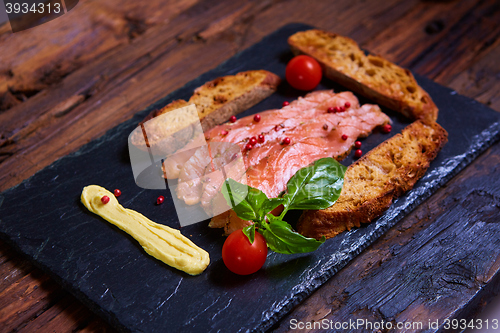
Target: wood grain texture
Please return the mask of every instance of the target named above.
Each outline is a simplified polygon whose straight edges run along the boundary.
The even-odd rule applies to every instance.
[[[500,146],[496,145],[484,154],[443,188],[394,227],[326,283],[314,294],[280,323],[278,332],[288,331],[290,320],[317,321],[325,319],[337,322],[347,322],[361,318],[379,322],[422,322],[425,330],[429,320],[433,322],[447,318],[471,319],[485,299],[500,291],[499,284],[500,249],[495,241],[484,243],[485,237],[497,241],[500,236],[500,177],[490,177],[494,173],[499,174]],[[486,168],[492,173],[483,173]],[[352,333],[360,330],[345,330]],[[490,162],[497,164],[493,169]]]
[[[137,112],[285,24],[292,22],[302,22],[352,37],[363,47],[435,80],[500,111],[499,59],[500,55],[500,10],[498,1],[465,0],[436,2],[411,0],[365,1],[359,0],[321,1],[281,1],[263,0],[251,1],[207,0],[151,1],[146,2],[81,0],[79,5],[68,14],[36,28],[12,34],[6,25],[0,28],[0,130],[0,191],[9,188],[130,117]],[[476,213],[471,220],[500,221],[498,184],[486,181],[485,175],[498,175],[500,148],[498,143],[341,271],[276,326],[279,331],[286,331],[289,319],[311,320],[353,317],[411,319],[438,317],[463,318],[473,316],[498,289],[500,258],[490,243],[480,251],[468,246],[464,237],[471,232],[497,232],[495,223],[476,223],[461,226],[464,235],[453,235],[447,226],[453,218],[448,211],[465,207]],[[0,331],[108,332],[113,330],[48,277],[7,246],[0,242]],[[416,267],[423,273],[426,267],[419,256],[425,246],[436,246],[454,258],[440,276],[409,274],[407,270]],[[415,284],[421,287],[419,297],[403,300],[404,288]],[[366,289],[366,284],[381,284],[380,290]]]

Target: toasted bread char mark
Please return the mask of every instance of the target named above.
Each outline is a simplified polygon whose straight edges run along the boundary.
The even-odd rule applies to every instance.
[[[419,120],[406,127],[402,132],[387,140],[369,152],[348,168],[345,175],[344,185],[341,195],[335,204],[327,209],[304,211],[297,225],[297,230],[305,236],[318,239],[322,236],[330,238],[354,227],[359,227],[361,223],[368,223],[388,209],[394,199],[412,188],[417,181],[422,177],[437,154],[447,141],[447,132],[438,124],[432,121],[425,121]]]
[[[192,104],[196,105],[203,132],[227,120],[232,116],[244,111],[271,95],[277,88],[281,80],[276,74],[263,70],[251,70],[228,76],[221,77],[206,83],[195,90],[189,101],[181,100],[175,100],[163,108],[152,112],[144,119],[142,123],[173,110]],[[181,148],[196,135],[195,126],[180,119],[169,126],[153,126],[147,136],[148,141],[145,145],[143,131],[137,130],[132,134],[131,143],[142,149],[146,149],[146,144],[152,147],[156,146],[157,150],[170,154]]]
[[[352,39],[320,30],[315,29],[296,33],[288,38],[288,42],[294,54],[304,54],[314,57],[322,66],[326,77],[338,82],[348,88],[369,98],[382,105],[399,112],[412,119],[418,119],[437,120],[438,109],[428,94],[417,83],[411,72],[398,66],[379,56],[373,55],[366,55]]]

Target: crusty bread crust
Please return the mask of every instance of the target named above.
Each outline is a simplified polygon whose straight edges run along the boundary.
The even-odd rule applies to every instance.
[[[140,127],[136,128],[132,133],[130,139],[133,145],[145,151],[149,145],[155,152],[162,152],[166,154],[170,154],[183,147],[195,134],[197,129],[196,124],[192,124],[189,119],[182,121],[176,122],[176,129],[163,122],[148,123],[151,124],[146,134],[143,124],[155,117],[176,109],[188,106],[190,103],[183,100],[175,100],[163,108],[152,112],[140,123]],[[170,122],[170,119],[165,120]]]
[[[251,70],[232,75],[221,77],[206,83],[195,90],[189,101],[181,100],[175,100],[161,109],[152,111],[141,123],[141,125],[151,119],[173,110],[195,103],[203,132],[227,120],[232,116],[242,112],[266,98],[275,92],[281,80],[277,75],[265,70]],[[147,145],[151,147],[155,146],[155,151],[160,151],[169,154],[174,152],[185,145],[195,134],[196,124],[186,123],[181,121],[166,126],[153,126],[153,133],[147,133],[147,140],[145,144],[143,131],[139,128],[132,133],[131,140],[132,144],[140,149],[147,150]]]
[[[394,199],[412,188],[417,181],[424,175],[430,164],[447,141],[447,132],[438,124],[432,121],[425,121],[419,120],[406,127],[402,132],[387,140],[369,152],[348,168],[345,175],[344,184],[341,195],[334,205],[324,210],[314,210],[304,211],[297,225],[297,230],[305,236],[318,239],[322,236],[329,238],[354,227],[359,227],[361,223],[368,223],[381,214],[389,207]]]
[[[417,83],[411,72],[396,65],[379,56],[371,55],[366,56],[354,40],[321,30],[314,29],[297,33],[289,37],[288,42],[294,54],[306,54],[316,59],[322,67],[326,76],[352,90],[373,100],[378,103],[403,114],[410,119],[416,119],[437,120],[438,109],[428,94]]]
[[[275,92],[281,80],[278,76],[270,72],[263,70],[253,70],[251,71],[241,72],[233,76],[225,76],[206,83],[202,86],[196,89],[189,101],[197,106],[199,116],[201,120],[203,131],[205,131],[228,120],[231,116],[246,110],[269,96]]]

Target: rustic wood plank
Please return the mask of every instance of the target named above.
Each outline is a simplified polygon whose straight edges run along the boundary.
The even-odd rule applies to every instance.
[[[11,252],[9,256],[5,256],[9,259],[0,264],[0,293],[4,291],[8,287],[24,276],[30,273],[34,268],[28,260],[24,260],[15,256],[16,253]]]
[[[444,76],[437,78],[441,81],[445,81],[446,85],[460,93],[476,99],[478,101],[487,105],[495,110],[500,111],[500,88],[498,85],[498,80],[500,52],[500,37],[492,45],[490,52],[482,54],[482,58],[478,56],[475,63],[465,70],[454,75],[450,73],[445,76],[446,70],[441,73]]]
[[[500,21],[500,9],[497,1],[459,1],[457,2],[422,2],[406,15],[395,21],[393,29],[388,29],[362,45],[367,49],[409,68],[415,72],[433,79],[437,82],[455,89],[461,94],[472,98],[476,98],[496,110],[500,110],[500,106],[496,102],[500,97],[500,90],[490,89],[488,96],[481,93],[485,88],[495,84],[498,67],[495,59],[500,59],[500,27],[496,22]],[[475,68],[492,69],[479,71],[475,77],[467,77],[464,71],[476,64]],[[471,91],[471,85],[480,83],[481,87]],[[468,85],[464,86],[467,79]]]
[[[231,43],[224,41],[214,41],[214,46],[208,49],[202,40],[181,43],[176,40],[176,34],[192,29],[190,35],[194,35],[197,30],[209,25],[211,15],[231,15],[242,8],[234,2],[222,2],[217,6],[211,7],[206,13],[206,18],[202,19],[187,13],[172,21],[170,25],[151,31],[135,43],[116,50],[103,59],[75,72],[64,79],[62,84],[45,91],[0,115],[0,128],[5,139],[0,154],[9,155],[0,165],[0,189],[6,189],[79,146],[91,139],[102,135],[104,131],[125,120],[141,109],[226,59],[235,52],[231,50]],[[75,139],[61,136],[63,130],[72,135],[77,134],[87,136],[83,141],[74,142]],[[206,57],[196,56],[201,52],[209,51]],[[19,119],[18,114],[26,114],[28,119]],[[49,145],[55,149],[49,152],[44,148]],[[58,138],[58,143],[48,141],[54,137]],[[77,127],[68,131],[69,123]],[[175,47],[177,51],[172,54],[168,53]],[[47,159],[51,162],[43,162],[38,159]],[[164,73],[168,73],[168,81]]]
[[[4,310],[0,310],[0,326],[3,331],[18,331],[31,332],[42,329],[46,331],[63,332],[71,331],[78,332],[115,332],[112,328],[100,318],[93,313],[81,303],[56,283],[48,276],[35,267],[27,260],[23,258],[0,240],[0,253],[5,255],[8,259],[0,265],[0,307]]]
[[[195,4],[197,0],[174,1],[152,1],[140,2],[128,0],[122,1],[107,1],[105,5],[100,1],[83,1],[79,2],[78,7],[69,13],[57,19],[32,29],[16,33],[6,31],[0,35],[0,47],[3,51],[0,57],[0,102],[0,112],[19,103],[51,85],[59,82],[68,74],[98,58],[120,45],[127,44],[144,32],[150,27],[172,19],[181,12]]]
[[[0,189],[5,189],[15,184],[86,142],[60,136],[60,131],[76,120],[81,124],[89,121],[87,128],[72,128],[70,134],[84,133],[92,138],[99,136],[107,129],[126,119],[132,114],[208,69],[213,67],[241,49],[239,42],[235,42],[234,35],[245,33],[248,29],[241,26],[250,25],[252,17],[269,9],[268,3],[264,1],[248,5],[238,5],[221,2],[204,12],[206,19],[201,20],[193,14],[206,7],[206,3],[200,3],[178,17],[165,27],[152,28],[132,44],[118,47],[106,57],[69,75],[63,80],[61,85],[47,89],[21,104],[0,115],[0,124],[0,132],[3,138],[0,142],[0,179]],[[168,52],[176,47],[177,60],[190,52],[200,52],[200,48],[218,51],[219,56],[205,57],[176,63],[174,68]],[[334,14],[348,7],[348,13],[355,8],[347,1],[335,7],[319,1],[315,4],[317,12]],[[194,48],[189,49],[189,43],[179,43],[179,41],[191,41],[194,35],[200,36]],[[373,8],[380,10],[379,6],[364,8],[362,12],[368,21]],[[296,15],[288,17],[289,21],[299,20],[300,14],[297,10],[288,10]],[[113,119],[104,126],[102,114],[112,115]],[[276,29],[287,21],[269,20],[276,23],[270,29]],[[246,39],[253,43],[263,35],[257,34]],[[236,25],[233,33],[223,30],[230,24]],[[47,152],[41,145],[54,147],[53,151]],[[199,67],[198,71],[193,71],[190,61]],[[49,140],[56,135],[59,139],[58,143]],[[167,71],[170,80],[166,81],[163,74]],[[178,72],[168,71],[172,68],[183,69]],[[205,41],[221,34],[221,38]],[[281,8],[275,8],[277,12],[282,13]],[[311,18],[310,24],[318,23]],[[17,114],[27,115],[20,119]],[[106,86],[104,92],[99,88]],[[393,16],[398,13],[392,10]],[[114,118],[121,113],[122,117]],[[377,19],[375,14],[371,20]],[[186,72],[186,68],[190,68],[190,72]],[[325,23],[332,22],[328,19]]]
[[[255,43],[269,33],[288,23],[301,22],[315,26],[319,28],[355,38],[360,43],[372,38],[381,31],[390,27],[394,20],[411,10],[417,5],[419,1],[404,1],[392,0],[380,2],[353,0],[355,1],[337,1],[333,2],[323,1],[308,1],[306,10],[303,1],[294,0],[279,3],[265,10],[257,16],[247,19],[242,22],[246,27],[237,27],[234,33],[244,32],[239,40],[243,48],[247,47]]]
[[[31,153],[30,159],[25,156],[17,156],[16,153],[24,149],[28,146],[32,146],[34,142],[39,144],[43,142],[39,139],[47,132],[52,133],[64,125],[59,122],[59,118],[68,113],[91,97],[98,98],[99,101],[106,100],[110,96],[103,96],[99,93],[95,96],[93,96],[100,87],[108,84],[108,80],[104,79],[106,77],[112,78],[113,81],[123,82],[116,78],[117,73],[112,70],[107,70],[109,63],[109,59],[114,59],[115,68],[122,69],[128,63],[133,62],[136,66],[130,69],[131,71],[141,67],[135,61],[152,51],[144,45],[139,43],[118,50],[102,60],[102,64],[107,66],[95,67],[94,70],[87,68],[84,72],[88,75],[78,76],[76,81],[65,80],[65,83],[61,89],[63,93],[59,94],[57,89],[53,92],[46,94],[46,91],[29,100],[32,103],[25,103],[23,108],[14,108],[7,114],[0,118],[2,120],[0,123],[10,124],[10,128],[1,128],[4,142],[2,148],[0,148],[0,161],[5,161],[13,158],[15,162],[23,162],[25,168],[32,172],[41,168],[47,164],[37,165],[37,161]],[[234,30],[233,36],[245,30],[241,28],[238,24],[248,25],[252,12],[247,5],[237,9],[225,16],[222,12],[222,19],[217,20],[209,25],[205,30],[197,35],[206,39],[218,34],[227,26],[232,23],[237,25]],[[351,11],[357,9],[351,5],[343,7],[342,6],[334,8],[320,3],[321,7],[318,8],[318,12],[327,13],[326,17],[334,16],[336,12],[346,12],[346,18],[350,18]],[[296,20],[300,17],[300,13],[296,10],[278,8],[278,13],[295,13],[295,15],[287,15],[286,21],[276,20],[271,20],[266,18],[265,22],[277,22],[270,29],[275,29],[280,24]],[[167,89],[162,90],[160,95],[139,94],[149,102],[154,98],[158,98],[174,87],[168,85]],[[369,12],[374,8],[369,8],[356,15],[365,22],[371,22]],[[139,54],[134,54],[122,61],[115,55],[122,54],[128,54],[137,49],[144,50]],[[255,34],[255,38],[246,31],[246,42],[251,43],[255,42],[257,37],[262,37],[261,34]],[[20,123],[17,116],[19,113],[26,114],[32,111],[31,117],[28,117]],[[26,177],[22,175],[9,173],[5,175],[18,181]],[[328,27],[328,29],[337,31],[345,29],[350,25],[341,25],[338,29],[334,27]],[[46,128],[46,132],[37,135],[33,135],[39,127]],[[265,3],[255,7],[255,12],[266,8]],[[372,20],[378,19],[380,15],[377,11],[375,14],[371,13]],[[438,12],[442,9],[439,6],[431,8],[433,12]],[[188,39],[185,33],[179,33],[180,39]],[[142,86],[144,82],[136,81],[135,86],[128,89],[133,89],[138,85]],[[151,37],[157,44],[162,41],[155,37]],[[391,9],[392,16],[401,13]],[[131,101],[127,94],[123,93],[126,101]],[[217,6],[215,11],[220,16],[221,10]],[[133,82],[133,77],[125,76],[125,79],[129,79]],[[186,15],[181,15],[181,20],[183,23]],[[12,183],[1,186],[5,188],[12,185]],[[389,19],[388,15],[383,15],[384,19]],[[406,6],[402,10],[403,14],[408,6]],[[66,147],[68,146],[67,141],[63,141]],[[164,36],[163,29],[159,35]],[[165,50],[160,48],[159,52],[165,52]],[[330,20],[326,20],[324,23],[333,22]],[[151,92],[150,88],[143,91]],[[348,23],[354,21],[345,19]],[[177,20],[171,25],[177,25]],[[321,24],[322,22],[311,22],[312,23]],[[158,73],[155,67],[153,73]],[[144,103],[140,106],[143,107],[148,104]],[[81,82],[88,82],[82,86]],[[429,12],[429,7],[424,9]],[[44,104],[49,100],[49,105]],[[62,155],[54,156],[55,159]],[[390,24],[391,20],[387,20],[388,24]],[[148,59],[153,62],[156,59]],[[396,41],[390,40],[391,44]],[[230,55],[234,52],[225,53]],[[89,72],[95,74],[90,76]],[[75,87],[71,89],[68,85]],[[255,23],[250,26],[257,26]],[[154,77],[157,80],[162,78]],[[135,101],[137,96],[133,96]],[[58,104],[54,104],[57,100]],[[34,105],[38,105],[35,109]]]
[[[95,316],[90,322],[83,327],[80,328],[74,331],[76,333],[76,332],[81,333],[109,333],[116,332],[115,330],[108,325],[101,319]]]
[[[21,329],[18,332],[26,332],[26,333],[39,331],[56,332],[74,332],[82,326],[87,326],[86,323],[95,316],[86,308],[82,307],[81,303],[72,296],[66,293],[65,296],[58,302],[49,308]]]
[[[463,1],[439,2],[430,2],[422,1],[415,6],[413,10],[398,18],[392,22],[392,29],[387,29],[379,34],[374,38],[361,45],[375,54],[382,54],[389,59],[407,67],[411,67],[412,63],[419,60],[421,56],[427,54],[430,48],[443,42],[443,37],[450,37],[455,30],[462,18],[468,17],[471,12],[478,9],[478,2],[473,0],[467,0]],[[408,43],[409,38],[413,43]],[[463,27],[470,27],[470,24]]]
[[[500,145],[497,144],[428,200],[399,223],[331,279],[280,323],[277,332],[288,331],[291,319],[314,322],[324,319],[343,322],[365,318],[374,322],[421,322],[427,326],[429,320],[442,322],[446,318],[471,318],[477,307],[483,306],[500,288],[500,250],[494,241],[500,236],[499,218],[500,212],[500,178],[488,176],[497,172],[500,161]]]
[[[26,123],[30,123],[59,104],[74,96],[98,93],[99,87],[105,86],[109,82],[113,82],[118,85],[124,79],[130,79],[146,65],[155,61],[157,57],[169,52],[181,41],[190,42],[190,38],[182,38],[181,36],[193,37],[198,32],[210,25],[215,16],[222,18],[233,15],[246,6],[225,0],[221,0],[207,9],[207,1],[201,3],[164,24],[152,27],[139,38],[133,42],[119,45],[105,55],[97,59],[82,70],[73,70],[70,77],[64,77],[60,85],[43,91],[40,96],[36,95],[32,98],[28,99],[29,103],[24,103],[24,106],[1,116],[1,130],[6,139],[21,129]],[[205,10],[204,15],[201,19],[196,15],[201,10]],[[21,112],[28,117],[20,120],[17,115]],[[8,123],[9,127],[2,126]],[[6,43],[5,47],[10,46]],[[82,50],[86,52],[91,50]]]
[[[446,39],[435,45],[412,63],[411,67],[418,72],[424,75],[435,78],[439,82],[445,82],[447,78],[463,71],[478,60],[474,58],[480,57],[487,53],[494,48],[500,37],[500,29],[498,22],[500,19],[500,4],[496,1],[484,1],[480,3],[461,17],[459,21],[451,27]]]
[[[34,147],[34,143],[39,145],[45,141],[39,139],[48,133],[57,133],[57,129],[66,125],[59,122],[59,118],[72,111],[90,97],[89,94],[93,94],[96,89],[95,85],[106,85],[108,82],[103,82],[102,78],[107,76],[112,77],[117,74],[112,71],[109,71],[99,77],[92,77],[89,75],[78,78],[77,82],[80,89],[76,92],[72,89],[68,89],[67,84],[64,85],[64,90],[66,93],[66,97],[55,94],[60,99],[54,98],[54,95],[50,94],[46,98],[32,99],[32,103],[24,103],[25,108],[19,109],[15,108],[5,117],[1,117],[4,123],[14,124],[15,128],[4,128],[2,132],[4,137],[4,143],[0,153],[3,161],[15,159],[10,163],[22,162],[27,171],[33,172],[47,165],[46,163],[39,165],[35,154],[31,154],[28,159],[26,147]],[[209,25],[206,30],[197,35],[207,38],[222,31],[229,24],[237,22],[237,19],[248,20],[248,13],[252,12],[246,5],[235,10],[228,15],[219,20]],[[29,110],[43,110],[43,107],[34,108],[33,106],[42,104],[40,100],[49,100],[53,103],[41,118],[39,112],[32,115],[31,119],[29,119],[22,124],[16,123],[15,119],[20,118],[15,115],[21,113],[25,114]],[[429,10],[428,5],[421,7],[417,6],[417,19],[423,10],[425,13],[432,12],[439,12],[444,9],[436,5]],[[129,54],[129,49],[122,50],[120,47],[119,52],[113,53],[110,57],[103,60],[105,64],[109,63],[109,59],[116,59],[116,55],[121,53]],[[14,178],[16,182],[26,177],[18,174],[23,171],[20,169],[17,174],[5,173],[5,177]],[[455,12],[459,8],[462,12],[466,12],[471,7],[462,5],[457,8],[449,8],[448,4],[447,10]],[[137,55],[123,61],[117,65],[118,68],[125,63],[130,62],[131,59],[136,59],[142,55]],[[116,103],[112,98],[111,105],[123,106],[123,100]],[[103,68],[98,66],[93,72],[97,75],[102,72]],[[135,45],[135,50],[140,46],[140,50],[150,51],[150,49],[144,48],[144,45]],[[33,135],[39,127],[45,128],[45,132],[41,131],[38,135]],[[92,82],[82,89],[81,83],[84,78],[86,82]],[[386,43],[392,44],[399,41],[385,38]],[[152,100],[152,96],[148,95],[144,97],[149,102]],[[61,154],[54,156],[55,159],[69,151],[61,151]],[[14,183],[13,181],[2,186],[4,189]],[[105,96],[99,95],[99,101],[110,96]],[[25,156],[15,154],[20,151],[24,151]],[[406,16],[400,22],[404,23],[409,20]],[[293,15],[289,15],[289,20],[294,20]],[[157,68],[152,68],[154,73],[158,73]],[[288,10],[283,12],[289,12],[296,13],[297,11]],[[125,75],[125,79],[129,79],[133,82],[134,80]],[[67,148],[67,141],[61,140]],[[239,17],[241,13],[246,13],[244,17]],[[278,20],[266,20],[270,22],[282,21]],[[8,162],[5,167],[10,169],[10,165]],[[132,100],[127,97],[125,97],[126,102]],[[90,73],[87,67],[84,73]],[[143,89],[149,93],[152,89]],[[54,101],[59,101],[57,105],[53,105]],[[248,38],[249,41],[253,42],[253,38]],[[165,89],[160,92],[165,95]],[[320,8],[321,12],[327,8]],[[143,82],[136,82],[136,86]],[[132,96],[134,101],[136,100],[136,96]],[[168,86],[167,89],[172,89],[172,86]],[[162,95],[153,95],[157,98]],[[20,144],[13,144],[19,141],[21,141]],[[418,24],[422,21],[415,20]],[[380,38],[376,38],[377,44]],[[415,41],[417,42],[422,38],[419,38]],[[383,54],[385,55],[390,57],[390,54]],[[407,29],[408,32],[414,29]],[[386,45],[383,42],[379,45]],[[133,87],[128,87],[128,89],[133,89]],[[158,77],[150,79],[159,79]],[[68,117],[74,117],[72,114]],[[147,104],[143,103],[142,107]],[[425,16],[430,18],[433,16]],[[384,40],[384,36],[380,39]],[[118,119],[123,121],[123,118]],[[102,131],[97,133],[102,134]],[[219,14],[219,7],[217,11]],[[153,39],[157,42],[159,40]],[[93,107],[91,103],[88,104]],[[424,43],[418,43],[423,45]],[[121,82],[120,80],[114,80]],[[29,125],[25,125],[27,122]],[[144,96],[144,94],[139,95]]]
[[[61,287],[46,275],[37,270],[35,270],[23,276],[0,292],[0,316],[3,331],[11,331],[23,326],[27,322],[35,318],[42,313],[61,297]]]
[[[177,16],[170,22],[157,21],[144,25],[141,20],[132,23],[140,27],[140,34],[131,38],[120,29],[111,31],[119,31],[119,42],[103,33],[116,46],[102,52],[89,55],[88,61],[79,63],[79,68],[65,65],[61,80],[49,81],[42,91],[21,103],[16,97],[18,112],[26,112],[27,118],[20,118],[16,112],[1,118],[7,111],[0,115],[0,167],[13,156],[18,159],[0,173],[4,175],[18,169],[24,170],[11,184],[18,182],[63,155],[127,118],[145,106],[226,59],[239,50],[254,43],[283,24],[300,21],[353,37],[370,50],[379,47],[376,51],[393,60],[405,62],[421,73],[430,73],[438,80],[469,96],[485,101],[498,110],[498,80],[494,77],[498,71],[498,48],[497,27],[488,25],[496,19],[498,12],[492,1],[454,1],[435,4],[430,2],[392,0],[384,2],[342,1],[331,3],[320,1],[309,1],[305,11],[303,1],[259,1],[251,4],[221,2],[210,8],[207,2],[181,2]],[[85,317],[73,318],[78,325],[67,319],[74,313],[89,311],[81,305],[79,310],[59,305],[67,297],[55,291],[49,294],[59,294],[58,302],[52,299],[41,305],[47,298],[35,295],[30,301],[24,300],[32,310],[16,319],[12,312],[6,317],[10,327],[41,327],[42,319],[63,330],[104,331],[110,329],[98,319]],[[384,237],[387,243],[374,245],[350,265],[364,268],[362,278],[373,278],[369,265],[375,267],[393,259],[390,249],[399,249],[396,255],[404,261],[407,255],[398,247],[400,235],[407,229],[414,237],[431,226],[435,218],[432,210],[425,210],[426,214],[401,221],[404,226],[391,240],[395,243],[389,244],[389,234]],[[317,311],[316,318],[323,316],[340,304],[341,298],[335,299],[335,287],[328,290],[326,286],[314,294],[330,300],[329,304],[305,303],[298,308],[303,318],[312,318],[308,311]],[[35,281],[33,285],[42,285],[47,278],[38,271],[24,275],[21,268],[19,274],[12,277],[13,285]],[[444,68],[431,61],[449,48],[456,53],[458,67],[449,61]],[[446,27],[430,36],[424,30],[429,23],[437,22],[446,17]],[[498,270],[500,262],[496,259],[481,281],[490,281]],[[201,50],[209,55],[198,64],[191,59],[181,59]],[[16,289],[11,289],[9,293],[0,295],[0,303],[7,304]],[[485,155],[485,163],[490,167],[499,163],[490,155]],[[449,186],[461,186],[467,176],[467,169],[465,175],[453,181]],[[477,22],[467,16],[469,12],[483,22],[470,33]],[[116,61],[121,62],[109,72],[106,66]],[[451,35],[453,43],[438,46]],[[344,276],[345,288],[349,286],[349,276]],[[399,32],[408,37],[398,42]],[[4,262],[14,260],[7,252]],[[425,205],[435,204],[436,199],[431,198]],[[478,165],[478,170],[491,170],[482,165]],[[10,146],[9,138],[19,140]],[[415,45],[421,52],[411,52]],[[472,39],[477,32],[481,36],[476,40]],[[352,267],[339,272],[347,274]],[[120,13],[117,20],[122,23],[123,18]],[[154,9],[155,4],[143,5]],[[95,107],[100,112],[92,113]],[[0,247],[0,254],[6,252]],[[4,125],[10,126],[6,132]],[[418,57],[423,53],[429,56]]]

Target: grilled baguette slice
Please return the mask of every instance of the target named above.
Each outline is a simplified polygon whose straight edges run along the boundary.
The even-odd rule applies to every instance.
[[[389,207],[394,199],[412,188],[418,179],[422,177],[437,154],[447,141],[447,132],[437,123],[430,121],[423,121],[419,120],[406,127],[402,132],[385,141],[347,168],[343,189],[340,196],[336,203],[327,209],[304,211],[298,222],[297,230],[305,236],[318,239],[322,236],[330,238],[353,227],[359,227],[361,223],[368,223],[378,216]]]
[[[274,93],[281,80],[277,75],[265,70],[252,70],[232,75],[221,77],[206,83],[195,90],[189,101],[181,100],[175,100],[163,108],[152,112],[144,119],[142,123],[173,110],[191,104],[195,104],[203,131],[207,130],[227,120],[232,116],[246,110]],[[148,129],[146,140],[140,127],[132,133],[130,140],[138,148],[147,149],[146,145],[157,148],[154,150],[169,154],[174,152],[185,145],[196,133],[196,126],[191,123],[182,119],[165,124],[159,122]]]
[[[336,34],[314,29],[296,33],[288,38],[288,42],[294,54],[306,54],[316,59],[322,66],[326,77],[338,82],[351,90],[367,97],[382,105],[399,112],[412,119],[418,119],[437,120],[438,109],[428,94],[417,83],[411,72],[396,65],[379,56],[371,55],[366,56],[356,42],[351,39]]]

